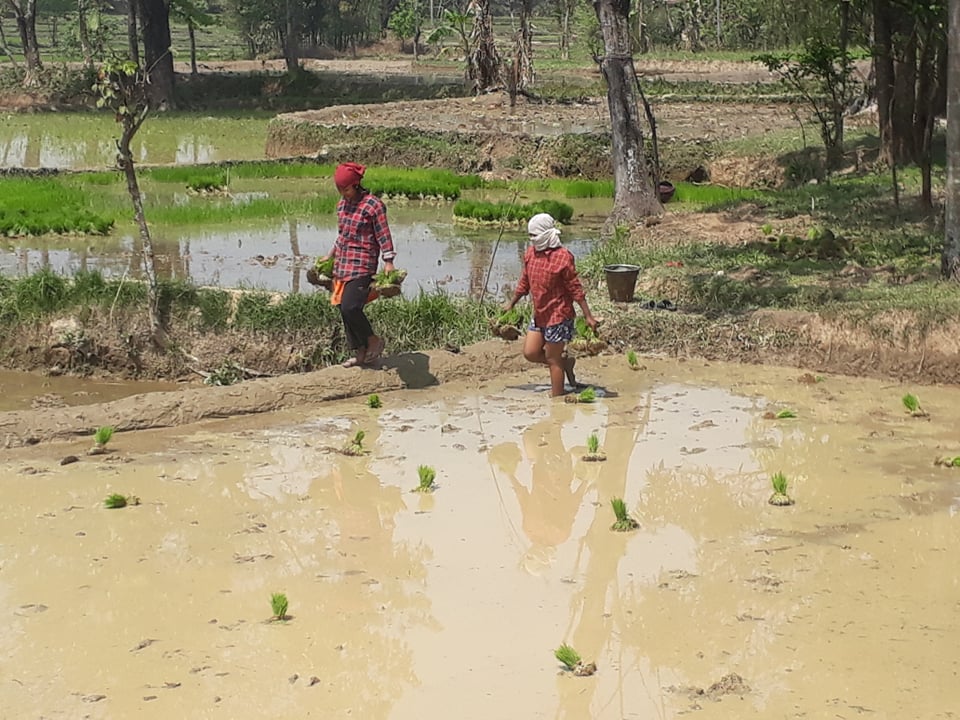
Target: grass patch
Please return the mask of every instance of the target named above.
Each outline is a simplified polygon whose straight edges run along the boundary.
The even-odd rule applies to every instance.
[[[462,199],[455,204],[453,212],[455,218],[480,223],[490,223],[504,221],[524,222],[537,213],[548,213],[561,223],[569,223],[573,215],[573,210],[572,206],[557,201],[545,200],[529,204],[522,204],[502,202],[498,203]]]
[[[81,189],[58,178],[7,178],[0,178],[0,234],[9,236],[26,235],[41,235],[49,233],[68,234],[106,234],[113,228],[115,217],[94,211],[87,196]]]
[[[189,225],[227,223],[245,220],[255,220],[269,218],[307,217],[332,213],[336,210],[337,198],[332,196],[318,196],[296,199],[256,198],[240,201],[230,198],[192,198],[190,202],[180,205],[151,207],[148,212],[151,223],[170,225]]]

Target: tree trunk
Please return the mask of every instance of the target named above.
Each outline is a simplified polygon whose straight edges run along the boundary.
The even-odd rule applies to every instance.
[[[172,109],[175,105],[174,89],[175,85],[175,77],[172,54],[170,50],[171,40],[169,20],[169,0],[140,0],[139,15],[142,28],[144,51],[144,63],[149,79],[151,105],[155,109]]]
[[[2,13],[0,13],[0,49],[9,59],[13,67],[17,70],[19,70],[19,63],[10,50],[7,42],[2,23],[3,19]]]
[[[561,0],[560,15],[560,32],[559,43],[562,60],[569,60],[570,43],[571,35],[570,24],[571,8],[569,3],[565,0]]]
[[[914,161],[917,156],[917,149],[915,145],[913,128],[916,103],[918,48],[918,41],[915,33],[911,32],[895,53],[893,62],[894,70],[893,101],[890,118],[893,129],[891,151],[896,162],[901,165]]]
[[[293,5],[296,0],[286,0],[285,5],[285,18],[284,29],[282,37],[283,47],[283,51],[287,73],[291,75],[297,74],[300,70],[299,43],[298,25],[296,21],[296,14]]]
[[[86,9],[87,0],[77,0],[77,11],[78,33],[85,67],[89,69],[93,67],[93,54],[89,39]]]
[[[947,119],[946,155],[947,169],[947,180],[945,190],[946,207],[945,220],[945,240],[942,256],[941,272],[944,278],[960,283],[960,0],[949,0],[948,6],[949,24],[947,48],[947,92],[946,97]]]
[[[131,60],[139,66],[140,60],[138,32],[137,4],[140,0],[128,0],[127,31],[128,48]]]
[[[142,266],[148,282],[148,309],[152,340],[158,348],[166,347],[166,335],[160,314],[158,277],[156,258],[148,226],[146,220],[132,153],[130,148],[131,142],[141,123],[132,124],[125,123],[123,132],[118,143],[119,158],[126,180],[128,193],[132,202],[142,253]]]
[[[607,86],[607,95],[612,137],[612,157],[615,187],[614,205],[605,225],[605,234],[610,235],[618,224],[632,223],[643,217],[662,213],[662,208],[653,185],[644,146],[641,119],[637,101],[636,88],[637,78],[630,51],[629,20],[630,0],[595,0],[594,6],[603,35],[605,54],[599,64]]]
[[[531,20],[533,0],[521,0],[521,7],[519,23],[519,34],[517,46],[517,55],[516,60],[517,86],[520,91],[534,84],[534,73],[532,61],[532,35]]]
[[[36,31],[36,10],[37,0],[7,0],[7,4],[14,14],[21,42],[25,63],[25,74],[23,84],[28,87],[36,87],[39,83],[39,75],[43,68],[40,56],[39,47]]]
[[[198,69],[196,55],[195,23],[192,20],[188,19],[187,24],[190,52],[191,76],[196,78],[198,75]]]
[[[889,0],[874,0],[873,7],[874,33],[873,66],[875,78],[875,91],[878,109],[878,128],[880,140],[880,159],[889,166],[894,166],[893,141],[893,128],[891,114],[893,101],[894,73],[892,29],[889,15],[890,11]]]

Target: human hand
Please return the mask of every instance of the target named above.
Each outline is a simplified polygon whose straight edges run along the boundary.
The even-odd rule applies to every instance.
[[[395,270],[394,263],[391,261],[384,261],[384,272],[388,273],[393,271]]]
[[[501,310],[504,312],[508,312],[513,309],[514,303],[511,299],[511,301],[507,301],[501,306]]]
[[[587,314],[584,318],[585,322],[596,335],[599,326],[602,322],[602,320],[599,320],[591,314]]]

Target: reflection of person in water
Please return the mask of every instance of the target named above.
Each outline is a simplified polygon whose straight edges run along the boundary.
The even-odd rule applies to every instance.
[[[521,510],[523,531],[531,545],[521,561],[523,568],[536,575],[551,565],[557,548],[569,538],[587,486],[586,481],[580,481],[574,486],[574,458],[564,445],[561,436],[562,424],[572,418],[573,411],[569,405],[557,405],[548,418],[531,426],[524,434],[522,444],[523,457],[532,469],[529,488],[519,480],[515,471],[508,473]]]

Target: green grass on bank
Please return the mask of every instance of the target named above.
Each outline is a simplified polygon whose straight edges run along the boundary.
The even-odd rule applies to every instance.
[[[183,281],[162,280],[160,284],[160,315],[174,332],[188,330],[206,333],[234,330],[277,338],[295,334],[305,340],[315,338],[304,366],[315,366],[341,361],[349,354],[340,329],[340,315],[325,293],[278,294],[255,291],[234,293],[212,288],[199,288]],[[69,278],[44,269],[22,279],[0,275],[0,344],[20,326],[63,313],[100,327],[105,313],[147,313],[146,285],[124,279],[106,279],[99,272],[82,271]],[[369,313],[394,352],[434,349],[449,344],[464,345],[489,337],[487,318],[496,315],[496,305],[489,302],[482,306],[473,300],[437,293],[423,293],[411,299],[401,297],[377,302],[369,306]],[[82,347],[86,333],[82,327],[59,338],[66,348]]]

